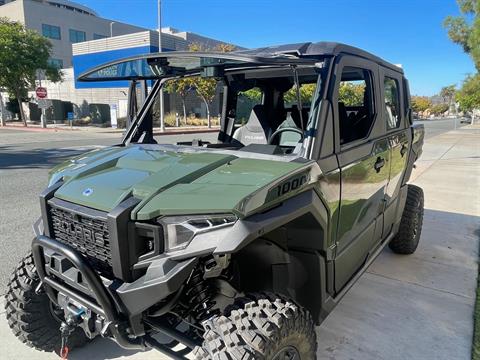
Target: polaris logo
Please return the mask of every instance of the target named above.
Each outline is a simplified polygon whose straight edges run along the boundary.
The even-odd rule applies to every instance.
[[[86,188],[82,193],[82,195],[86,196],[90,196],[93,192],[93,189],[89,188]]]
[[[82,242],[92,243],[94,242],[102,246],[105,246],[106,242],[102,232],[98,232],[88,228],[80,224],[72,223],[66,220],[61,220],[54,217],[53,222],[54,228],[59,230],[60,232],[69,236],[69,237]]]

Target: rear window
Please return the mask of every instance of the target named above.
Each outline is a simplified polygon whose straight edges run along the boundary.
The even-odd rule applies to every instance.
[[[235,124],[244,125],[247,121],[249,117],[254,106],[257,105],[262,104],[263,96],[262,90],[258,87],[255,87],[246,91],[242,91],[238,93],[236,108]]]
[[[400,125],[400,111],[399,90],[398,92],[399,86],[397,80],[389,77],[385,77],[384,82],[385,106],[385,116],[388,130],[397,129]]]

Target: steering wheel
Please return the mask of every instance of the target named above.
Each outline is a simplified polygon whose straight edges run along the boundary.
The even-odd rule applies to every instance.
[[[270,137],[268,141],[269,146],[270,145],[273,143],[273,139],[277,138],[279,135],[285,132],[294,132],[300,135],[301,137],[301,141],[303,141],[305,137],[303,131],[297,128],[291,127],[283,127],[285,128],[280,128],[275,131]]]

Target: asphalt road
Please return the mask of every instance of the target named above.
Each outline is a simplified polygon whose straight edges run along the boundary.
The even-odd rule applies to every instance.
[[[415,122],[425,125],[426,135],[425,133],[426,138],[430,138],[439,135],[448,131],[460,128],[465,125],[465,123],[461,123],[461,119],[436,119],[432,120],[428,120],[417,121]]]
[[[31,226],[40,215],[38,203],[38,195],[46,186],[49,168],[70,157],[81,153],[96,146],[106,146],[118,143],[121,134],[86,132],[88,131],[56,132],[28,132],[21,130],[4,129],[0,128],[0,265],[0,294],[4,293],[8,277],[21,258],[28,251],[33,234]],[[425,125],[427,138],[439,135],[462,125],[457,121],[450,120],[438,120],[420,121]],[[193,135],[169,135],[162,136],[160,142],[169,143],[191,139]],[[214,134],[197,134],[193,137],[208,140],[213,140]]]

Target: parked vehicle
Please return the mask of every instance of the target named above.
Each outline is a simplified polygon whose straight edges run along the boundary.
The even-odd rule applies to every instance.
[[[17,337],[29,346],[46,351],[78,347],[99,335],[114,338],[121,347],[132,349],[154,348],[179,360],[190,352],[198,359],[316,359],[315,325],[319,325],[387,244],[395,253],[412,254],[419,243],[423,213],[423,191],[407,182],[423,147],[424,126],[413,124],[408,84],[402,69],[360,49],[341,44],[321,42],[281,46],[228,53],[167,52],[124,59],[95,68],[79,77],[81,81],[156,80],[148,97],[120,144],[81,155],[51,170],[48,188],[40,196],[42,217],[36,222],[31,254],[26,256],[12,275],[6,297],[7,321]],[[166,79],[197,76],[217,79],[223,90],[221,126],[216,143],[198,140],[172,145],[158,145],[152,129],[152,108]],[[179,342],[186,347],[182,350],[172,350]]]

